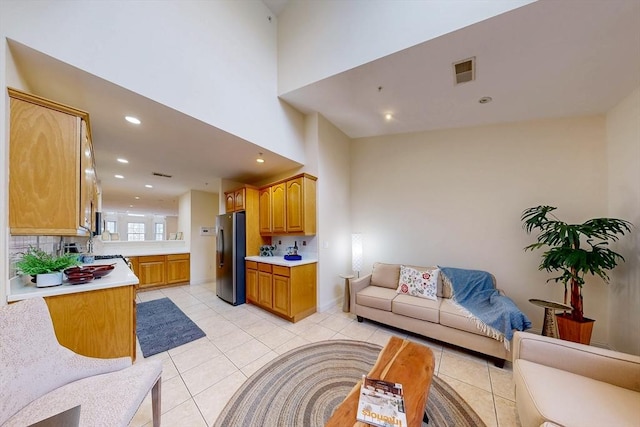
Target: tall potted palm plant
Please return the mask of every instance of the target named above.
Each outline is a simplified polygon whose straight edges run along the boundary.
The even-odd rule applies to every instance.
[[[608,284],[609,278],[606,271],[615,268],[620,261],[624,261],[623,256],[608,248],[609,242],[616,241],[627,232],[631,231],[632,224],[624,220],[612,218],[599,218],[591,219],[581,224],[569,224],[560,220],[552,214],[556,207],[548,206],[537,206],[525,210],[520,218],[528,235],[535,230],[539,232],[537,242],[525,247],[525,251],[538,249],[544,247],[549,248],[543,253],[539,269],[551,272],[559,272],[560,275],[547,280],[564,283],[564,303],[567,304],[570,290],[570,304],[572,309],[570,314],[558,315],[558,326],[561,338],[589,344],[594,320],[585,318],[583,312],[583,304],[582,287],[585,282],[584,277],[587,273],[599,276]]]

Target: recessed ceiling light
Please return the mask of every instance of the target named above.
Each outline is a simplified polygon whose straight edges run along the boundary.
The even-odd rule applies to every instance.
[[[392,120],[393,116],[391,113],[386,113],[384,117],[385,117],[385,120],[390,121]]]
[[[146,184],[145,187],[148,188],[153,188],[153,186],[148,184]]]
[[[260,163],[264,163],[265,161],[262,157],[263,153],[259,153],[259,157],[256,160],[256,162]]]
[[[125,120],[133,124],[139,125],[141,122],[138,118],[131,116],[125,116]]]
[[[485,104],[491,102],[492,100],[492,98],[487,96],[488,97],[484,97],[480,98],[478,102],[481,104]]]
[[[122,158],[118,158],[117,160],[118,162],[126,164],[130,162],[126,159]]]
[[[120,175],[114,175],[114,177],[120,179],[124,179],[124,176]]]
[[[139,196],[135,196],[135,199],[138,200],[141,198]]]

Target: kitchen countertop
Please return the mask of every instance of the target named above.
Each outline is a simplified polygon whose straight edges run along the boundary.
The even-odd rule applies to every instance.
[[[43,288],[38,288],[35,284],[30,282],[27,277],[15,277],[10,280],[10,291],[7,297],[7,302],[12,302],[37,297],[45,297],[98,290],[138,284],[139,280],[122,259],[110,259],[106,260],[99,260],[94,263],[83,265],[92,266],[90,265],[116,264],[115,269],[108,275],[98,279],[95,279],[85,284],[71,285],[63,281],[63,285]]]
[[[316,263],[318,262],[317,258],[309,257],[305,257],[304,254],[302,260],[294,261],[285,260],[283,256],[251,256],[245,257],[245,261],[252,261],[270,264],[288,267],[293,267],[308,264]]]

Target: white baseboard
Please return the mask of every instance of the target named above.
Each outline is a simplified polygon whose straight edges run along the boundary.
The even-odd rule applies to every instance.
[[[337,297],[332,300],[326,303],[319,306],[318,305],[318,310],[319,312],[323,312],[328,310],[338,305],[342,306],[342,303],[343,297]]]

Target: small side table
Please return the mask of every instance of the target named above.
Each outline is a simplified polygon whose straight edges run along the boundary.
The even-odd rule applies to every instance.
[[[341,275],[339,276],[345,280],[344,290],[343,307],[343,312],[350,312],[350,279],[354,278],[354,275]]]
[[[544,317],[542,333],[543,336],[547,336],[555,338],[559,338],[558,330],[556,321],[555,316],[555,310],[571,310],[571,306],[564,304],[556,302],[537,299],[528,299],[533,304],[539,306],[544,307]]]

